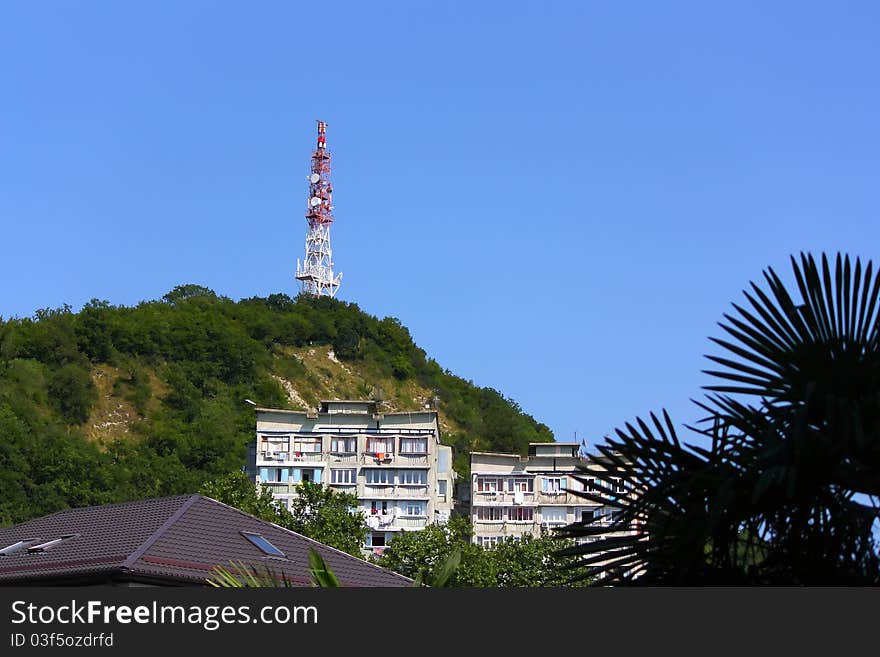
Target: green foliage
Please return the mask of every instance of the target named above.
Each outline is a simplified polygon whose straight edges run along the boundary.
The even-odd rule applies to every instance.
[[[31,318],[0,320],[0,405],[11,428],[0,457],[0,481],[5,498],[0,501],[0,523],[15,522],[77,504],[93,504],[190,492],[223,475],[240,469],[254,435],[252,408],[242,402],[246,397],[266,406],[287,407],[287,396],[273,376],[312,383],[316,375],[290,354],[290,348],[311,345],[332,347],[338,358],[353,361],[377,377],[373,383],[354,382],[353,387],[362,391],[390,378],[412,381],[436,392],[440,410],[462,430],[452,439],[456,450],[454,464],[460,475],[466,475],[468,454],[474,448],[525,452],[530,441],[552,440],[551,432],[493,389],[480,388],[443,370],[419,348],[397,318],[378,319],[363,312],[358,306],[331,299],[276,294],[234,302],[200,285],[178,285],[158,301],[145,301],[131,308],[93,299],[77,314],[68,307],[38,310]],[[138,412],[124,428],[91,444],[85,437],[93,428],[85,424],[99,405],[92,374],[98,365],[111,365],[120,371],[112,386],[110,403],[126,401]]]
[[[91,407],[97,398],[97,391],[91,377],[89,369],[77,363],[68,363],[55,370],[48,385],[48,391],[51,399],[63,418],[70,424],[83,424],[88,418]]]
[[[445,524],[433,524],[418,532],[404,532],[394,538],[378,559],[377,564],[431,586],[476,587],[553,587],[568,586],[574,578],[580,586],[585,572],[571,568],[574,560],[558,553],[571,546],[570,542],[551,535],[544,535],[538,538],[528,535],[518,540],[509,539],[492,548],[485,549],[471,543],[472,530],[469,518],[455,517]]]
[[[240,561],[232,561],[229,568],[218,565],[213,567],[209,576],[205,581],[209,585],[218,588],[289,588],[294,585],[285,574],[278,575],[273,569],[264,564],[246,564]],[[325,588],[338,588],[340,584],[336,576],[326,564],[322,556],[315,549],[309,549],[308,555],[310,567],[310,575],[313,586]]]
[[[216,293],[208,288],[194,284],[187,284],[177,286],[170,292],[163,296],[163,300],[172,304],[200,297],[216,298]]]
[[[241,472],[234,472],[219,477],[202,485],[198,492],[204,495],[264,520],[286,528],[292,528],[295,520],[287,509],[275,501],[268,487],[264,485],[258,489],[248,476]]]
[[[332,571],[328,567],[319,553],[313,549],[309,549],[309,554],[310,572],[312,579],[316,586],[327,588],[336,588],[340,586],[338,579]]]
[[[819,266],[809,254],[791,262],[800,300],[796,303],[772,268],[764,273],[769,292],[752,283],[748,309],[738,306],[721,326],[728,337],[713,340],[727,353],[708,357],[723,369],[708,372],[719,380],[700,407],[709,414],[703,428],[691,429],[711,441],[711,448],[682,445],[668,416],[629,424],[599,449],[608,466],[601,479],[619,477],[630,482],[633,492],[614,501],[619,519],[608,528],[580,522],[565,529],[568,536],[600,539],[566,551],[605,576],[607,583],[701,585],[880,585],[880,555],[875,537],[880,507],[880,275],[874,275],[872,266],[838,256],[833,268],[824,255]],[[615,539],[607,533],[635,527],[638,534]]]
[[[303,482],[297,486],[297,497],[292,500],[290,511],[292,518],[289,528],[322,543],[356,556],[361,556],[361,548],[366,538],[367,529],[363,521],[362,515],[357,511],[358,501],[355,495],[348,493],[342,493],[318,484]]]

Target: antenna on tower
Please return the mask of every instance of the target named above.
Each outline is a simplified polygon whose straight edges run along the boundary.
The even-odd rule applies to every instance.
[[[334,274],[330,238],[330,225],[333,221],[332,212],[331,155],[326,146],[326,123],[319,120],[317,144],[311,158],[311,169],[308,177],[309,191],[305,216],[308,224],[305,248],[305,258],[302,263],[298,258],[295,278],[300,281],[302,292],[310,295],[334,297],[341,283],[342,273]]]

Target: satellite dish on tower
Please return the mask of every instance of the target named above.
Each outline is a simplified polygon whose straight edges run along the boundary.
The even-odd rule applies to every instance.
[[[320,175],[317,173],[313,173],[309,176],[309,180],[312,184],[317,183],[320,179]]]
[[[321,202],[321,200],[317,197],[312,197],[310,200],[310,204],[313,208],[314,207],[318,206]]]

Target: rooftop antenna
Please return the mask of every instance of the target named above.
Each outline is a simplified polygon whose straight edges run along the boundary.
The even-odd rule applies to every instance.
[[[318,120],[318,135],[316,148],[311,157],[311,171],[308,177],[309,191],[305,216],[308,222],[304,261],[297,260],[296,279],[300,281],[302,293],[319,297],[324,296],[334,297],[341,283],[342,273],[334,274],[330,238],[330,225],[333,221],[332,210],[331,155],[326,146],[326,123]]]

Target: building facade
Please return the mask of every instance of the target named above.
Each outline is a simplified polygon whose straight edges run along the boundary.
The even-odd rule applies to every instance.
[[[447,521],[453,508],[454,478],[451,447],[441,445],[437,411],[380,413],[376,401],[326,400],[315,413],[265,408],[256,408],[256,439],[250,451],[249,468],[257,485],[266,484],[281,503],[288,505],[296,495],[296,486],[302,482],[318,483],[339,491],[353,494],[358,498],[359,508],[370,531],[364,550],[379,555],[396,533],[423,529],[430,523]]]
[[[600,493],[604,490],[600,484],[583,472],[583,468],[594,469],[601,466],[579,455],[579,443],[553,443],[530,443],[528,456],[513,454],[478,452],[471,453],[471,501],[470,512],[474,533],[473,540],[478,545],[490,547],[507,538],[520,538],[527,534],[538,536],[555,528],[588,519],[610,524],[614,509],[580,497],[571,491],[584,491],[584,485],[572,475],[586,477],[589,490]],[[615,484],[615,492],[625,492],[623,481]]]

